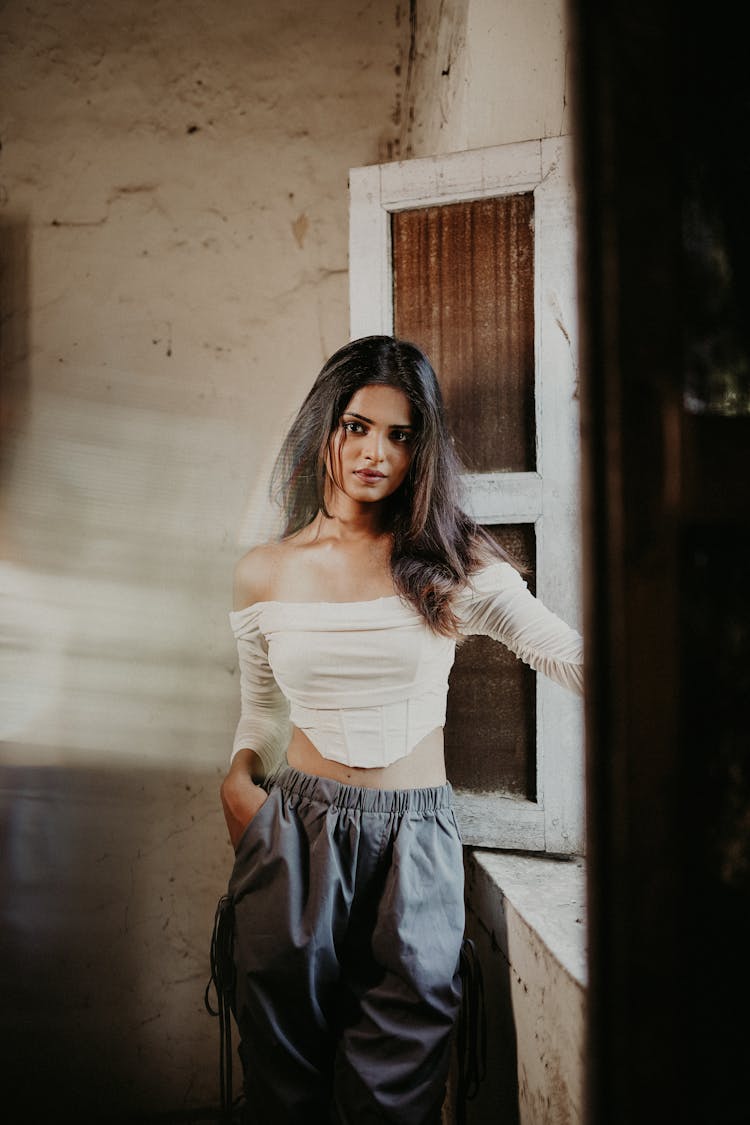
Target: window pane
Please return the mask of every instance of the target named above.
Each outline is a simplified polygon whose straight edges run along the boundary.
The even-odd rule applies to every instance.
[[[530,193],[394,212],[392,216],[392,238],[395,334],[421,345],[437,371],[445,397],[449,421],[462,460],[469,471],[534,471],[536,466],[534,408],[534,196]]]
[[[459,644],[451,676],[445,736],[448,778],[456,788],[479,791],[496,790],[501,794],[536,800],[536,756],[535,673],[503,646],[490,638],[470,637]],[[487,527],[492,535],[529,573],[523,576],[534,593],[535,537],[533,524]]]

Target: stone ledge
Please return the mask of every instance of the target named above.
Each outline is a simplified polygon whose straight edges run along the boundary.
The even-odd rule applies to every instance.
[[[467,934],[474,939],[483,974],[487,1024],[487,1072],[467,1117],[471,1125],[501,1121],[517,1125],[584,1125],[586,1002],[585,870],[583,859],[555,859],[536,854],[466,849]]]
[[[507,901],[564,969],[584,988],[587,983],[585,861],[581,858],[561,859],[544,856],[471,849],[469,862],[475,864],[477,884],[473,892],[487,925],[498,911],[497,925],[492,926],[496,941],[508,958],[507,943],[503,949],[506,932],[503,903]],[[493,890],[500,895],[500,901],[493,903]]]

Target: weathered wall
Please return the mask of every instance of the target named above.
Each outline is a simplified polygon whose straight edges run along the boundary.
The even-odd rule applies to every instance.
[[[0,32],[5,87],[0,122],[0,251],[2,255],[1,590],[0,721],[3,820],[0,955],[6,1071],[41,1118],[47,1104],[105,1121],[109,1111],[168,1110],[217,1102],[218,1028],[202,1008],[213,907],[226,882],[230,854],[216,798],[238,705],[234,650],[226,619],[233,562],[246,545],[266,534],[265,473],[279,435],[325,356],[347,337],[347,169],[400,155],[450,151],[566,132],[565,43],[558,0],[442,0],[351,5],[342,0],[261,4],[256,0],[112,0],[6,0]]]
[[[504,1125],[581,1125],[584,1121],[584,1072],[586,1007],[585,876],[581,861],[476,851],[466,862],[470,905],[466,931],[474,941],[483,970],[487,1016],[488,1067],[486,1077],[468,1111],[467,1125],[490,1125],[501,1120]]]
[[[0,231],[2,255],[2,512],[0,698],[3,820],[2,969],[4,1067],[43,1117],[44,1098],[106,1120],[107,1108],[171,1109],[217,1102],[218,1026],[202,1009],[214,905],[226,882],[231,857],[217,799],[238,708],[234,645],[227,623],[233,561],[262,533],[264,472],[278,435],[326,356],[347,338],[347,170],[394,153],[403,27],[394,1],[371,4],[184,0],[9,0],[3,6]]]
[[[8,269],[25,272],[28,293],[11,292],[8,312],[26,320],[27,356],[9,375],[19,404],[8,440],[15,446],[12,467],[2,483],[5,524],[4,586],[15,594],[11,627],[34,639],[32,660],[14,694],[3,716],[5,738],[98,759],[104,753],[208,764],[224,744],[235,688],[226,675],[228,571],[240,548],[257,535],[254,500],[275,439],[327,354],[347,338],[347,170],[354,163],[375,161],[392,150],[400,37],[394,4],[371,4],[358,13],[339,0],[302,4],[136,2],[108,4],[40,1],[4,5],[3,227],[24,232]]]
[[[399,147],[404,156],[423,156],[566,134],[571,131],[568,66],[570,52],[565,3],[560,0],[443,0],[438,4],[416,1],[412,6],[406,53],[404,112],[400,118]]]

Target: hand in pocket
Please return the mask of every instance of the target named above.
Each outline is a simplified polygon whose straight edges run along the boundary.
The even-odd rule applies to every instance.
[[[246,829],[269,796],[264,789],[252,781],[249,771],[241,768],[235,768],[234,764],[221,785],[221,801],[232,847],[236,850],[238,844]]]

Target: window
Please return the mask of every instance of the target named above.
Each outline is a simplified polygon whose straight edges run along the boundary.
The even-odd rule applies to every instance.
[[[439,372],[450,422],[465,466],[468,508],[533,572],[529,584],[549,608],[580,629],[579,534],[579,422],[577,409],[575,207],[569,138],[556,138],[350,170],[350,335],[395,332],[423,346]],[[581,700],[527,669],[493,642],[478,637],[460,645],[452,675],[446,736],[447,759],[465,843],[562,854],[583,852],[583,744]]]

